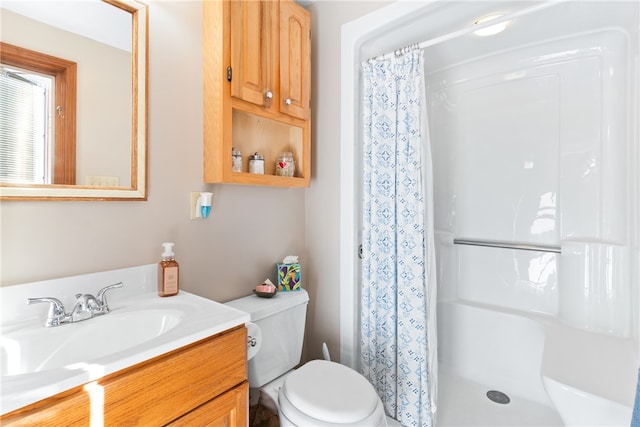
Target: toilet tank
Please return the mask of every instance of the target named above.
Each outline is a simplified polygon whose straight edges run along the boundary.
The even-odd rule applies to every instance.
[[[263,298],[253,295],[230,301],[225,304],[250,314],[252,323],[257,324],[261,331],[261,347],[257,354],[248,361],[248,375],[250,387],[260,387],[294,368],[300,361],[304,335],[308,294],[303,288],[297,291],[280,292],[271,298]]]

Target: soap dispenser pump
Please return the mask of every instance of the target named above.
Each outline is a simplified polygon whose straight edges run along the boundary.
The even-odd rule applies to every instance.
[[[173,250],[172,250],[174,243],[170,242],[166,242],[161,245],[165,248],[162,254],[162,259],[158,266],[158,292],[161,297],[172,296],[178,294],[179,288],[179,266],[174,257],[175,257]]]

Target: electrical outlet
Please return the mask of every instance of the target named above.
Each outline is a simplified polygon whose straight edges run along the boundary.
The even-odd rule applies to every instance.
[[[85,185],[91,186],[106,187],[119,187],[119,177],[115,176],[100,176],[88,175],[85,179]]]
[[[104,178],[103,176],[102,186],[109,187],[118,187],[119,185],[119,177],[109,176],[105,176]]]
[[[197,208],[198,200],[200,196],[200,192],[191,192],[190,195],[190,219],[202,219],[202,218]]]
[[[85,181],[85,185],[90,186],[99,186],[99,177],[97,176],[86,176]]]

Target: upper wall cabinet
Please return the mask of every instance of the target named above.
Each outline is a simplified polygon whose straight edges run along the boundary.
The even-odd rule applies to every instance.
[[[310,89],[310,30],[310,16],[308,12],[291,1],[280,2],[280,111],[302,119],[309,119]]]
[[[262,107],[303,119],[309,119],[310,77],[310,17],[308,12],[291,1],[231,1],[231,68],[228,73],[231,78],[231,96]]]
[[[310,179],[310,14],[291,0],[226,0],[222,1],[205,1],[203,6],[204,64],[204,181],[210,183],[230,183],[292,187],[309,186]],[[278,155],[284,152],[292,153],[295,165],[294,177],[278,176]],[[249,173],[248,157],[258,152],[264,156],[264,175]],[[232,153],[234,149],[242,153],[242,172],[232,171]]]
[[[235,98],[240,99],[265,108],[271,108],[273,99],[278,93],[275,81],[277,74],[277,47],[278,27],[272,22],[275,14],[276,5],[270,1],[231,1],[231,63],[228,76],[231,80],[231,95]]]

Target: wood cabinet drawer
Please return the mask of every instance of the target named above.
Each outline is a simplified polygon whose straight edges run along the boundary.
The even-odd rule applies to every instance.
[[[162,425],[172,421],[245,381],[247,377],[246,358],[246,328],[242,326],[205,339],[142,363],[109,375],[99,380],[76,388],[4,415],[0,420],[1,425],[42,425],[88,425],[98,421],[106,425]]]

